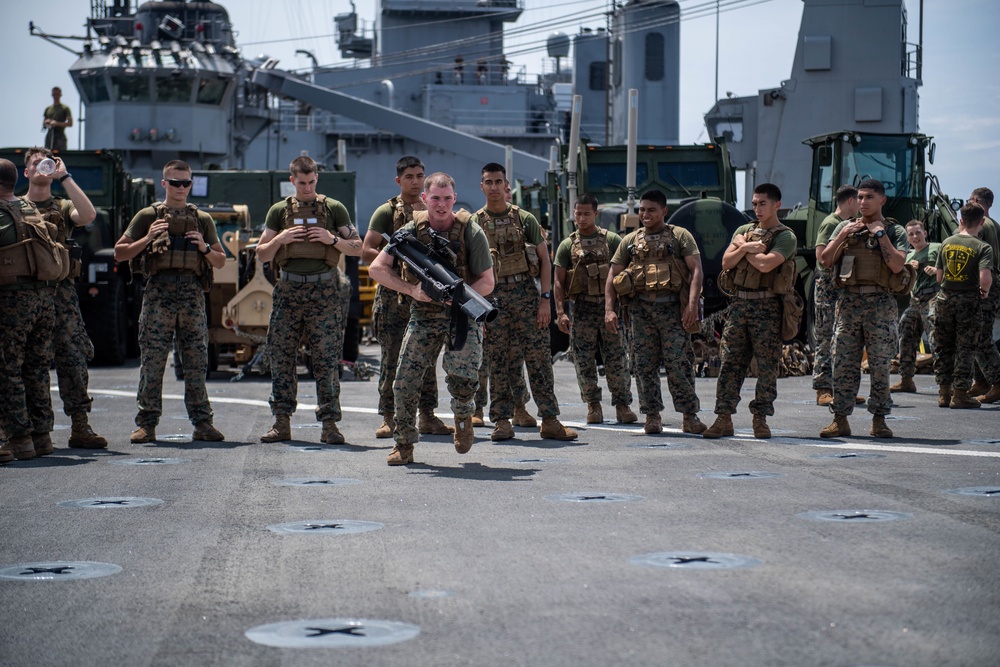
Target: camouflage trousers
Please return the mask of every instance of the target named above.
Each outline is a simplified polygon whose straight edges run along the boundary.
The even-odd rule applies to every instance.
[[[490,366],[488,353],[484,351],[483,360],[479,372],[479,387],[476,393],[475,402],[477,410],[485,410],[489,404],[488,392],[489,384]],[[515,404],[520,407],[526,405],[531,398],[525,382],[523,372],[519,372],[513,379],[514,383],[513,391]],[[518,358],[518,363],[522,369],[524,365],[524,357],[518,350],[512,351]]]
[[[0,391],[4,397],[0,404],[0,424],[8,438],[21,437],[36,433],[48,433],[53,430],[54,416],[51,402],[49,369],[53,359],[54,347],[52,336],[54,321],[52,288],[0,290],[0,336],[2,343],[0,350]]]
[[[634,299],[629,306],[629,316],[632,340],[632,367],[635,375],[641,414],[660,413],[664,409],[659,371],[662,365],[666,367],[668,389],[671,394],[674,410],[682,414],[692,414],[700,411],[700,401],[695,391],[694,356],[690,335],[683,329],[679,302],[657,303]]]
[[[55,324],[54,328],[55,360],[60,398],[62,399],[64,413],[68,416],[90,412],[92,400],[88,393],[89,377],[88,365],[94,355],[94,346],[87,332],[80,309],[79,299],[75,286],[71,283],[63,282],[55,288],[54,299]]]
[[[835,319],[836,302],[843,290],[835,286],[832,272],[823,272],[818,270],[815,274],[813,307],[814,311],[814,331],[815,347],[812,389],[817,390],[826,389],[832,391],[833,384],[832,375],[832,359],[831,350]]]
[[[935,312],[934,371],[937,385],[951,385],[955,389],[967,390],[971,388],[975,353],[978,348],[981,333],[982,301],[978,291],[955,291],[942,289],[936,297]]]
[[[395,421],[394,439],[397,444],[414,444],[420,439],[416,426],[416,411],[421,398],[424,379],[428,368],[435,368],[439,354],[449,338],[451,318],[425,317],[412,313],[403,341],[394,383]],[[443,367],[447,375],[446,384],[451,397],[451,409],[457,420],[473,415],[475,407],[474,403],[483,352],[483,326],[470,321],[468,337],[461,351],[444,350]]]
[[[993,276],[993,284],[986,299],[980,299],[981,305],[980,333],[975,355],[975,362],[983,374],[988,384],[1000,384],[1000,351],[998,351],[993,338],[993,327],[1000,305],[1000,287],[997,283],[1000,277],[995,270]]]
[[[926,334],[933,347],[935,308],[935,297],[923,300],[911,296],[909,304],[901,316],[898,324],[899,342],[899,372],[902,377],[912,377],[916,372],[916,366],[915,362],[922,335]]]
[[[596,353],[600,350],[604,364],[606,381],[610,391],[613,405],[628,405],[632,403],[631,378],[626,358],[623,332],[612,334],[604,327],[604,299],[594,302],[577,299],[572,306],[572,328],[571,347],[581,398],[585,403],[602,401],[602,393],[598,380]]]
[[[754,399],[749,404],[750,414],[770,416],[774,414],[773,404],[777,395],[777,381],[780,370],[781,354],[781,342],[782,302],[780,298],[749,299],[734,298],[729,308],[720,346],[721,365],[717,385],[715,414],[734,414],[740,401],[740,392],[753,358],[757,360],[757,376]]]
[[[380,364],[378,413],[382,415],[392,415],[395,411],[393,386],[402,343],[410,317],[410,307],[412,299],[379,285],[376,290],[372,312],[372,329],[381,349]],[[435,365],[429,365],[425,374],[420,399],[420,411],[433,410],[438,404],[437,382]]]
[[[207,322],[204,291],[198,282],[182,283],[164,283],[149,279],[144,290],[142,308],[139,320],[140,374],[137,402],[138,413],[134,421],[138,427],[151,428],[157,425],[162,414],[162,386],[167,357],[173,346],[175,335],[181,356],[185,388],[184,401],[189,419],[194,424],[212,420],[213,414],[207,393],[206,380],[208,361],[207,338]]]
[[[273,415],[291,415],[296,411],[298,386],[296,361],[299,348],[304,343],[309,349],[316,390],[316,420],[341,420],[339,367],[343,348],[346,320],[341,304],[339,278],[314,283],[302,283],[280,280],[274,285],[273,304],[267,336],[267,347],[271,365],[272,387],[269,403]]]
[[[495,424],[501,419],[512,419],[514,410],[514,388],[517,382],[516,377],[522,373],[520,359],[512,351],[520,349],[528,369],[528,381],[541,418],[560,414],[555,395],[549,329],[537,327],[539,292],[533,280],[527,279],[519,282],[497,284],[493,295],[499,311],[498,318],[488,325],[486,333],[486,350],[490,358],[490,420]]]
[[[898,306],[894,296],[885,291],[862,295],[845,291],[838,302],[833,347],[834,399],[830,410],[836,415],[852,415],[860,387],[862,358],[867,347],[871,389],[868,404],[868,411],[875,415],[887,415],[891,412],[892,400],[889,388],[891,360],[898,348],[898,331],[897,326]]]

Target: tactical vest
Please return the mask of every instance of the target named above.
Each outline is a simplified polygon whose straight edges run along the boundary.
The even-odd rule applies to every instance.
[[[313,225],[325,229],[327,225],[327,219],[326,196],[318,195],[312,202],[301,202],[293,196],[287,197],[286,202],[284,225],[283,229],[288,229],[300,225]],[[318,242],[303,241],[281,245],[275,256],[275,260],[279,267],[284,267],[290,259],[322,259],[330,268],[337,268],[341,252],[333,245],[328,245]]]
[[[68,230],[72,222],[63,218],[59,199],[54,197],[49,199],[47,206],[43,207],[36,203],[32,202],[42,218],[56,226],[57,242],[66,247],[70,254],[68,279],[74,280],[82,274],[82,262],[79,256],[79,246],[69,238]]]
[[[21,201],[10,201],[2,200],[0,204],[0,208],[11,216],[15,223],[17,242],[0,248],[0,285],[16,283],[19,278],[27,278],[42,281],[61,281],[67,277],[69,269],[69,255],[65,247],[56,240],[57,232],[53,224],[45,220],[28,201],[29,209],[22,209]]]
[[[662,233],[648,234],[644,228],[638,230],[634,238],[630,265],[635,276],[634,286],[635,292],[652,291],[680,292],[683,280],[675,261],[677,251],[675,238],[672,225],[666,225]]]
[[[835,281],[838,287],[873,285],[889,290],[892,272],[884,260],[878,241],[871,232],[866,229],[859,232],[849,235],[840,261],[838,270],[835,274]]]
[[[450,244],[450,250],[453,255],[450,259],[451,267],[459,277],[468,284],[469,280],[467,248],[465,238],[467,225],[471,220],[471,213],[461,208],[454,216],[454,221],[451,228],[446,232],[434,232],[439,236],[445,236]],[[413,221],[416,227],[415,235],[418,240],[428,246],[432,245],[431,229],[427,211],[413,211]],[[429,303],[414,301],[412,305],[427,312],[439,313],[443,316],[448,314],[448,306],[434,302]],[[410,273],[404,263],[402,270],[402,278],[413,284],[419,284],[419,279]]]
[[[569,276],[568,296],[571,300],[577,295],[584,295],[594,297],[603,297],[605,284],[610,266],[610,250],[607,240],[607,230],[598,227],[598,236],[584,239],[577,230],[571,234],[571,246],[570,251],[572,266]]]
[[[165,220],[168,225],[166,237],[169,241],[162,252],[157,252],[155,247],[159,245],[157,238],[144,250],[146,254],[143,271],[146,275],[151,276],[164,271],[173,271],[191,273],[200,277],[204,272],[205,259],[202,248],[186,237],[187,232],[200,231],[198,221],[198,208],[192,204],[187,204],[184,209],[171,209],[162,202],[156,202],[153,207],[157,219]]]
[[[401,197],[395,196],[387,201],[392,211],[393,232],[397,231],[409,222],[413,221],[413,216],[417,212],[413,210],[412,205],[408,205],[404,203]],[[401,277],[406,278],[403,274],[403,270],[404,266],[402,262],[398,262],[400,265],[398,270]]]
[[[487,236],[493,257],[495,276],[501,278],[523,274],[533,277],[539,274],[539,264],[534,244],[528,243],[525,237],[525,231],[520,215],[520,209],[512,204],[504,216],[494,217],[488,213],[485,207],[477,211],[476,215]]]
[[[736,288],[748,291],[766,290],[779,295],[786,294],[794,288],[795,268],[794,258],[787,258],[778,268],[763,274],[743,256],[734,268],[733,280]],[[746,234],[746,242],[761,242],[765,244],[766,252],[770,252],[779,233],[785,231],[792,232],[785,226],[780,224],[768,230],[763,229],[755,222],[753,226]]]

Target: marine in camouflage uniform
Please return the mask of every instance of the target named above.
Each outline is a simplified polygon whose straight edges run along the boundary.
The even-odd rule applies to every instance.
[[[449,305],[431,301],[421,288],[416,277],[405,271],[402,278],[394,269],[392,257],[382,252],[371,265],[370,274],[388,288],[412,296],[412,306],[393,387],[396,415],[393,437],[396,445],[387,459],[388,465],[404,465],[413,462],[414,444],[420,440],[415,417],[426,369],[434,365],[450,335],[452,321]],[[465,210],[452,214],[455,201],[454,180],[446,174],[436,173],[426,178],[424,198],[429,210],[414,214],[414,221],[402,227],[414,234],[418,241],[430,246],[432,232],[447,238],[454,256],[450,267],[471,289],[486,297],[493,288],[492,261],[487,240],[482,230]],[[454,444],[458,453],[467,453],[474,442],[472,419],[483,345],[482,324],[468,321],[468,336],[461,350],[445,350],[443,365],[447,375],[446,384],[452,397],[451,408],[455,416]]]
[[[841,290],[835,285],[832,270],[817,262],[815,267],[813,300],[815,352],[814,356],[812,388],[817,391],[817,404],[823,406],[831,404],[833,400],[832,363],[831,352],[836,306]],[[818,230],[815,245],[817,258],[828,243],[836,226],[845,220],[853,218],[857,213],[857,190],[852,186],[846,185],[838,188],[836,195],[836,210],[824,219]]]
[[[544,439],[573,440],[578,434],[558,421],[559,407],[555,396],[549,331],[551,290],[551,267],[547,248],[537,221],[530,213],[505,202],[504,191],[507,184],[505,167],[496,163],[488,163],[481,171],[481,186],[488,203],[476,213],[477,221],[486,233],[494,259],[495,288],[493,294],[500,315],[486,329],[486,352],[490,358],[490,419],[495,425],[490,439],[501,441],[515,437],[511,420],[515,411],[514,390],[515,376],[521,372],[521,365],[511,350],[522,349],[528,370],[528,382],[542,420],[540,434]],[[540,295],[534,279],[538,275],[542,291]]]
[[[906,262],[917,269],[916,279],[911,290],[909,304],[901,316],[898,324],[899,338],[899,365],[900,381],[890,387],[890,392],[914,393],[917,389],[912,377],[916,374],[916,357],[922,336],[926,334],[932,345],[934,334],[935,297],[940,290],[936,279],[935,266],[940,248],[940,243],[927,243],[926,232],[921,221],[912,219],[906,226],[907,237],[912,248],[906,256]]]
[[[395,410],[393,386],[402,343],[410,316],[411,298],[377,285],[372,310],[372,328],[380,347],[379,398],[378,413],[383,415],[383,422],[376,431],[376,438],[392,437]],[[405,156],[396,163],[396,181],[401,193],[391,198],[372,214],[364,240],[362,259],[369,264],[373,262],[386,242],[384,234],[389,236],[413,219],[413,213],[425,208],[420,196],[424,181],[425,167],[417,157]],[[436,365],[429,365],[426,371],[420,399],[420,432],[431,434],[450,434],[453,430],[433,414],[438,402]]]
[[[317,398],[316,419],[324,424],[320,438],[324,444],[338,444],[346,441],[336,424],[341,418],[339,369],[347,317],[341,297],[342,276],[339,267],[340,254],[361,256],[362,243],[344,204],[317,193],[318,167],[312,158],[302,156],[292,161],[289,172],[296,194],[274,204],[267,213],[264,232],[257,247],[257,256],[263,261],[276,263],[281,269],[281,276],[274,286],[273,302],[266,342],[271,361],[272,387],[269,403],[275,421],[271,429],[261,437],[261,442],[276,442],[291,439],[290,415],[297,409],[297,354],[302,343],[309,348]]]
[[[981,407],[981,401],[969,395],[976,351],[979,345],[982,304],[996,287],[992,284],[993,251],[991,245],[977,238],[984,219],[984,210],[978,204],[968,203],[961,209],[962,223],[959,232],[942,242],[936,265],[937,278],[941,285],[941,290],[936,299],[934,371],[939,388],[939,406],[962,409]]]
[[[867,348],[871,387],[867,410],[873,415],[871,435],[890,439],[894,435],[885,422],[885,416],[891,412],[892,400],[889,389],[890,363],[898,348],[897,318],[898,308],[895,296],[889,290],[895,275],[905,270],[905,255],[897,248],[902,244],[905,233],[899,224],[888,224],[881,211],[886,200],[884,186],[878,180],[866,179],[859,186],[860,219],[840,223],[820,258],[822,263],[832,268],[844,290],[837,309],[833,348],[834,400],[830,408],[834,415],[834,421],[819,433],[823,438],[851,435],[847,418],[853,411],[860,384],[862,356]]]
[[[88,392],[89,378],[88,364],[94,357],[94,347],[83,322],[75,281],[81,270],[80,259],[71,259],[70,275],[56,286],[54,293],[54,314],[55,363],[64,413],[71,418],[72,426],[68,443],[70,447],[87,448],[107,448],[107,440],[93,431],[87,419],[93,401]],[[60,158],[54,158],[47,150],[35,148],[26,151],[24,172],[29,182],[27,197],[46,220],[57,226],[58,241],[68,248],[77,246],[69,240],[74,227],[88,225],[96,218],[96,211],[89,199],[67,171],[66,166]],[[56,168],[49,176],[37,172],[38,163],[47,158],[55,160]],[[55,179],[62,185],[70,199],[52,197],[51,184]]]
[[[702,434],[709,439],[735,434],[731,418],[740,402],[740,392],[752,359],[756,357],[758,370],[754,399],[749,403],[754,437],[769,438],[771,433],[765,417],[773,415],[781,357],[782,296],[794,287],[794,263],[797,241],[793,232],[779,223],[777,215],[781,202],[781,192],[774,184],[761,184],[754,189],[751,202],[759,222],[738,227],[723,257],[723,268],[735,271],[735,294],[729,308],[720,346],[721,365],[716,390],[716,422]]]
[[[1000,354],[994,341],[993,334],[994,323],[1000,310],[1000,289],[993,288],[981,303],[981,318],[979,343],[975,354],[976,384],[970,391],[972,396],[978,396],[983,403],[995,403],[1000,401]],[[989,217],[994,198],[993,192],[989,188],[981,187],[974,190],[967,201],[980,205],[985,210],[985,217],[979,233],[978,238],[991,246],[993,254],[992,280],[994,284],[1000,281],[1000,225]]]
[[[225,265],[225,255],[211,217],[186,201],[192,183],[190,166],[180,161],[171,161],[164,166],[162,184],[166,192],[165,201],[138,211],[115,246],[115,258],[119,261],[132,260],[133,269],[149,276],[145,286],[139,324],[140,376],[137,400],[136,428],[129,440],[135,444],[156,441],[155,430],[162,414],[162,385],[166,361],[176,338],[184,371],[185,405],[189,419],[195,426],[193,440],[221,441],[225,436],[213,426],[213,413],[207,393],[208,342],[205,290],[209,273]]]
[[[51,437],[54,419],[51,402],[49,370],[54,352],[52,333],[54,321],[53,291],[56,281],[44,281],[30,271],[25,246],[19,243],[27,238],[31,227],[43,224],[40,215],[29,203],[12,196],[17,177],[16,167],[9,160],[0,160],[0,347],[0,391],[4,397],[0,404],[0,423],[8,441],[0,449],[0,462],[28,459],[52,452]]]

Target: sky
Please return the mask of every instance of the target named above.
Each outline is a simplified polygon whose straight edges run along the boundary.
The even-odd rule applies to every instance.
[[[938,177],[945,194],[965,199],[975,187],[985,185],[1000,193],[1000,50],[995,43],[996,25],[1000,24],[1000,0],[924,0],[924,68],[919,111],[919,130],[936,138],[936,161],[929,170]],[[50,35],[83,35],[90,0],[49,0],[37,3],[7,1],[3,3],[4,43],[9,54],[0,82],[4,89],[17,92],[17,110],[6,104],[0,126],[0,147],[42,143],[41,113],[51,101],[50,88],[60,85],[65,103],[79,116],[79,97],[67,71],[76,56],[29,33],[29,21]],[[719,97],[728,91],[742,97],[776,85],[790,76],[803,0],[720,0],[718,57]],[[341,63],[334,37],[333,16],[350,11],[348,0],[221,0],[228,10],[245,57],[265,53],[280,60],[279,68],[307,69],[309,58],[294,53],[298,48],[312,51],[321,65]],[[716,16],[711,0],[681,0],[681,143],[707,142],[702,116],[715,102]],[[607,0],[523,0],[525,10],[517,24],[508,24],[508,32],[530,25],[541,25],[541,32],[510,37],[505,45],[512,61],[534,81],[534,74],[554,69],[544,50],[544,35],[557,29],[571,35],[583,28],[603,26],[599,13],[608,6]],[[920,0],[907,0],[910,43],[918,40]],[[369,27],[374,24],[376,0],[354,0],[359,19]],[[78,125],[69,130],[70,148],[77,147]],[[66,42],[78,51],[81,42]]]

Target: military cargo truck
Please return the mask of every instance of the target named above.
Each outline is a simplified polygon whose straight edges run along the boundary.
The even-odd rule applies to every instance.
[[[136,212],[154,201],[155,189],[151,180],[133,178],[125,166],[122,152],[110,150],[56,152],[66,164],[75,181],[85,192],[97,210],[97,217],[92,224],[73,229],[71,239],[82,248],[82,272],[76,283],[83,317],[95,350],[94,364],[121,365],[127,357],[138,355],[137,336],[138,319],[141,308],[141,285],[130,278],[127,263],[119,265],[114,259],[114,244],[124,231]],[[10,160],[20,168],[15,193],[21,196],[27,192],[28,183],[23,174],[25,148],[0,148],[0,156]],[[55,196],[67,197],[59,182],[53,182],[52,191]]]

